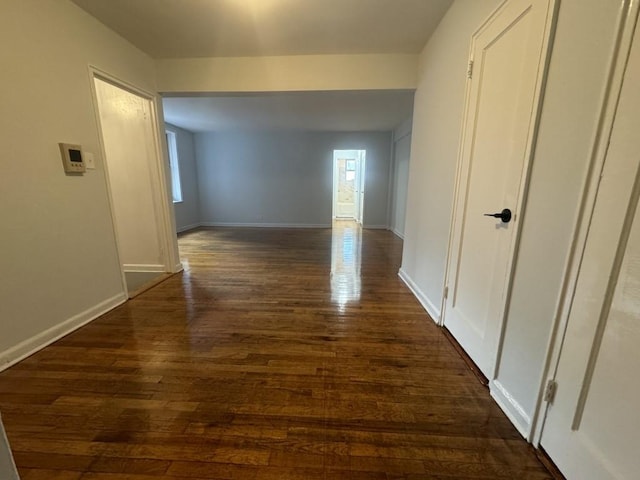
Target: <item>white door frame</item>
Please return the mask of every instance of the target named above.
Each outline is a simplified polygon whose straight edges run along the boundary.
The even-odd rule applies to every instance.
[[[588,172],[582,187],[582,198],[577,216],[573,228],[572,243],[564,269],[564,278],[549,341],[546,350],[546,359],[540,382],[539,391],[529,439],[536,447],[540,444],[549,403],[544,400],[544,393],[547,383],[555,380],[558,369],[570,313],[587,239],[596,202],[601,173],[605,163],[627,64],[640,9],[640,2],[629,0],[620,0],[620,15],[616,35],[617,39],[611,54],[606,90],[602,102],[598,127],[591,150]]]
[[[174,273],[182,270],[178,252],[175,224],[175,216],[172,206],[172,199],[167,181],[168,176],[166,159],[168,154],[165,142],[159,141],[163,137],[158,113],[161,109],[161,104],[158,96],[108,73],[92,65],[88,65],[95,121],[98,128],[98,136],[103,163],[105,180],[109,202],[109,207],[116,248],[116,253],[121,273],[123,291],[127,293],[127,283],[121,257],[121,249],[118,238],[118,230],[113,203],[113,194],[109,179],[107,158],[95,80],[99,79],[145,99],[149,101],[153,135],[154,156],[155,160],[150,166],[152,189],[156,194],[153,200],[163,264],[166,272]]]
[[[549,0],[549,5],[541,54],[540,68],[537,73],[535,92],[533,100],[532,121],[529,128],[527,144],[523,162],[523,170],[512,220],[514,231],[509,251],[510,252],[507,267],[506,289],[502,308],[496,353],[489,381],[494,379],[501,354],[504,337],[505,318],[508,311],[516,262],[520,240],[522,220],[525,212],[532,160],[534,156],[546,81],[554,36],[559,5],[559,0]],[[464,112],[460,136],[453,199],[453,205],[450,221],[449,238],[446,259],[445,276],[442,288],[441,314],[436,323],[443,326],[446,314],[447,297],[449,281],[449,274],[455,246],[455,224],[461,208],[458,201],[464,175],[463,168],[465,149],[465,134],[468,128],[467,121],[469,111],[472,106],[471,101],[471,81],[469,77],[466,84]],[[504,0],[489,16],[472,35],[469,56],[470,69],[473,64],[473,55],[475,47],[475,40],[493,21],[508,4],[510,0]]]
[[[337,219],[337,197],[339,174],[339,169],[337,163],[336,151],[334,148],[332,151],[332,214],[332,221]]]
[[[356,168],[356,181],[358,194],[356,200],[356,221],[363,226],[364,210],[365,181],[366,159],[366,150],[358,150],[358,158]]]

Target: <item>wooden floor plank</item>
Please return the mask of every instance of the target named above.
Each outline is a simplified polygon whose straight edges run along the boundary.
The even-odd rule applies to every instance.
[[[388,231],[360,230],[355,224],[339,222],[334,229],[203,229],[179,236],[185,270],[0,374],[0,407],[18,468],[24,479],[141,480],[156,479],[424,479],[548,479],[552,477],[491,398],[444,335],[397,277],[403,242]]]

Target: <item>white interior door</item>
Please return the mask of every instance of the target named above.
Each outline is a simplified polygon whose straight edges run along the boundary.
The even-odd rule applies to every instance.
[[[640,137],[638,130],[640,119],[640,42],[635,35],[597,193],[571,305],[567,305],[568,319],[556,374],[557,388],[556,398],[548,409],[542,433],[541,444],[568,479],[585,480],[636,479],[640,477],[640,415],[637,410],[640,405],[640,355],[637,350],[640,343],[640,210],[637,205],[640,194]]]
[[[443,312],[444,324],[487,377],[492,377],[495,363],[516,241],[516,234],[534,131],[549,39],[553,0],[507,0],[473,36],[467,106],[459,164],[456,198]],[[508,208],[512,213],[511,220],[489,217],[483,214],[500,212]]]
[[[169,267],[166,263],[162,239],[163,234],[160,209],[163,198],[158,191],[159,179],[155,177],[154,167],[157,156],[151,113],[150,100],[130,92],[99,78],[95,78],[95,84],[105,157],[120,258],[125,272],[162,272],[169,271]]]

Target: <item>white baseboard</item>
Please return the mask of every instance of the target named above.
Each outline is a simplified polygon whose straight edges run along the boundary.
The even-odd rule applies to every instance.
[[[197,226],[204,227],[236,227],[240,228],[244,227],[255,228],[331,228],[332,224],[311,224],[289,223],[246,223],[224,222],[202,222]],[[363,225],[363,228],[368,229],[375,229],[388,230],[389,227],[385,225]]]
[[[383,230],[387,230],[390,228],[386,225],[363,225],[363,228],[368,229],[372,229],[372,230],[376,229],[376,230],[380,229]]]
[[[330,228],[332,224],[303,224],[281,223],[243,223],[221,222],[202,222],[199,226],[208,227],[238,227],[261,228]]]
[[[407,286],[434,321],[435,323],[440,324],[441,317],[440,313],[440,309],[435,306],[421,290],[404,270],[401,268],[398,273],[398,274],[401,279]]]
[[[177,228],[177,232],[175,233],[181,233],[198,228],[203,224],[199,222],[197,223],[196,223],[180,227]]]
[[[504,387],[499,381],[494,379],[490,383],[490,393],[492,397],[507,416],[522,436],[527,440],[531,424],[531,420],[530,418],[522,407],[515,399]]]
[[[395,228],[392,228],[391,230],[395,235],[404,240],[404,234]]]
[[[112,297],[32,337],[0,353],[0,371],[4,370],[9,367],[40,350],[50,344],[74,331],[125,302],[127,299],[126,293],[120,293]]]
[[[123,269],[125,273],[130,272],[142,272],[146,273],[157,272],[165,273],[167,269],[164,265],[144,264],[124,264]]]

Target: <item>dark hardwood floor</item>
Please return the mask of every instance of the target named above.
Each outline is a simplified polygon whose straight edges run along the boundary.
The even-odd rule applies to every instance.
[[[179,241],[186,270],[0,374],[0,407],[22,480],[279,479],[386,479],[546,479],[551,477],[527,443],[522,439],[438,327],[429,318],[397,276],[402,248],[401,241],[388,231],[360,231],[348,222],[333,229],[204,229],[181,236]]]

